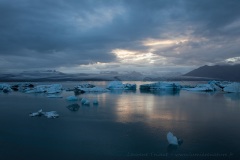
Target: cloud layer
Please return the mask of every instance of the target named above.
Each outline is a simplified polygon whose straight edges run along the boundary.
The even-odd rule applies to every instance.
[[[222,63],[229,62],[229,59],[240,56],[240,1],[236,0],[196,0],[192,1],[186,0],[146,0],[85,0],[60,0],[56,1],[52,0],[0,0],[0,65],[1,71],[25,70],[30,69],[56,69],[68,72],[98,72],[102,70],[111,70],[122,71],[131,69],[132,70],[148,72],[153,70],[162,69],[163,71],[172,70],[185,71],[201,65]]]

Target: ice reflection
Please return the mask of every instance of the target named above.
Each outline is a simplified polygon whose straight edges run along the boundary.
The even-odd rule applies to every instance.
[[[154,91],[140,90],[140,93],[151,94],[157,95],[160,96],[179,96],[180,92],[181,91],[176,91],[168,90],[170,91],[165,90],[163,91],[159,90],[158,92],[158,90]]]
[[[224,94],[224,97],[229,100],[238,101],[240,101],[240,93],[226,93],[228,94]]]
[[[111,90],[110,93],[113,94],[117,94],[130,93],[136,93],[136,90],[127,90],[117,89],[115,90]]]
[[[68,105],[67,108],[71,111],[78,111],[80,107],[79,104],[75,103],[74,104]]]

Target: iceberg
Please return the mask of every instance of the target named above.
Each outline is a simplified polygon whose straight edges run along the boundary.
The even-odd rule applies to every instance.
[[[130,84],[128,83],[124,84],[120,81],[113,81],[109,83],[107,87],[107,89],[113,90],[117,89],[126,90],[136,90],[136,84]]]
[[[4,84],[0,84],[0,90],[1,90],[5,93],[12,91],[11,86],[9,84],[3,83]]]
[[[87,100],[82,104],[85,105],[90,105],[90,101],[88,100]]]
[[[66,99],[69,101],[77,101],[79,99],[75,96],[68,96]]]
[[[181,85],[177,84],[179,83],[167,82],[156,82],[158,83],[146,84],[140,85],[140,90],[160,90],[173,91],[177,91],[181,89]]]
[[[82,98],[81,101],[82,104],[85,105],[90,105],[90,101],[88,99],[84,98]]]
[[[41,108],[39,111],[29,114],[29,116],[33,117],[37,116],[41,116],[44,115],[44,111],[43,113]]]
[[[191,91],[204,92],[211,92],[216,90],[216,89],[213,84],[198,84],[196,87],[192,88],[183,88],[183,90]]]
[[[26,93],[45,93],[43,92],[50,94],[60,93],[62,90],[62,85],[60,84],[54,84],[50,85],[40,85],[36,86],[33,88],[28,88],[26,89]]]
[[[40,116],[44,116],[48,118],[58,118],[59,117],[59,113],[58,115],[56,111],[44,112],[43,112],[41,108],[39,111],[31,113],[31,114],[28,115],[32,117]]]
[[[176,136],[175,136],[170,132],[168,132],[167,135],[167,139],[169,144],[172,145],[178,145],[178,140]]]
[[[104,88],[95,86],[96,85],[88,84],[81,84],[77,86],[74,91],[78,93],[93,92],[108,92],[109,90]]]
[[[48,118],[58,118],[59,117],[59,113],[58,115],[56,111],[48,111],[50,112],[45,112],[44,115],[45,116]]]
[[[240,93],[240,83],[236,82],[235,82],[228,84],[223,88],[224,92],[235,93]]]

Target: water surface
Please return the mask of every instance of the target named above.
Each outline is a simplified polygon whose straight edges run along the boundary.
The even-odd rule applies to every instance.
[[[87,98],[91,101],[95,99],[99,101],[98,105],[83,106],[78,102],[70,102],[66,101],[66,97],[75,93],[63,91],[61,99],[55,99],[47,98],[45,94],[28,94],[17,92],[12,92],[7,94],[0,92],[0,159],[16,159],[20,160],[35,159],[235,159],[240,157],[240,149],[239,145],[240,131],[239,123],[240,121],[240,98],[239,94],[214,93],[202,93],[182,91],[178,92],[143,92],[137,91],[118,91],[103,93],[88,93],[77,95],[80,98]],[[47,111],[56,110],[61,116],[57,119],[48,119],[44,117],[30,117],[27,115],[40,109]],[[165,135],[170,131],[184,141],[182,145],[178,147],[169,146]],[[66,88],[79,84],[76,82],[65,82],[61,83]],[[108,82],[89,82],[105,88]],[[67,107],[75,103],[81,106],[73,111]],[[137,85],[150,82],[137,82]]]

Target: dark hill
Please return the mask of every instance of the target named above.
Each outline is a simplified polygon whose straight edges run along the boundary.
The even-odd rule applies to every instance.
[[[222,65],[208,66],[206,65],[194,70],[189,72],[183,76],[199,77],[216,78],[216,79],[225,80],[236,81],[240,81],[240,64],[236,65]]]

